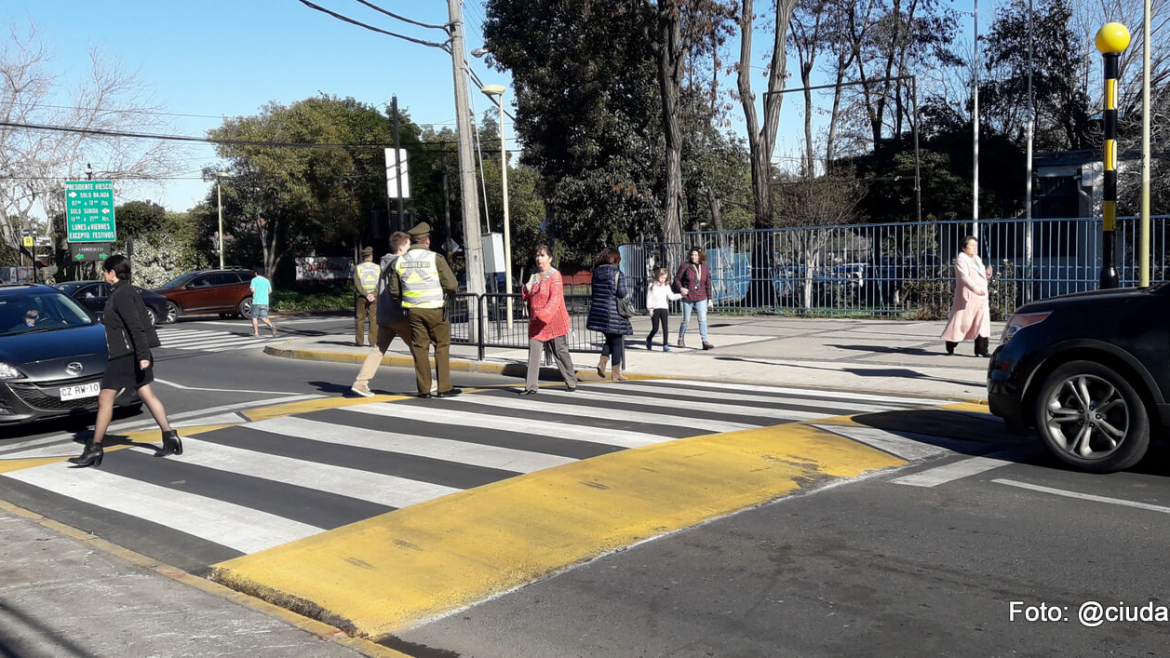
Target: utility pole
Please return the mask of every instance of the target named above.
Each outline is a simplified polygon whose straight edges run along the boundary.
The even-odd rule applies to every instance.
[[[467,292],[472,295],[482,295],[485,291],[484,272],[475,177],[475,168],[471,138],[468,91],[465,70],[463,24],[458,0],[447,0],[449,16],[458,138],[458,152],[462,206],[463,232],[467,274]],[[477,301],[469,301],[468,308],[469,337],[478,341],[478,318],[479,310]]]
[[[401,173],[405,163],[400,150],[399,119],[397,99],[396,95],[392,95],[392,102],[393,124],[393,144],[396,165],[395,169],[397,196],[397,216],[394,224],[395,230],[402,231],[407,229],[404,218],[402,177]]]
[[[979,63],[978,0],[974,0],[973,14],[974,29],[973,82],[973,152],[974,156],[973,167],[973,199],[972,236],[979,238],[979,121],[978,88],[979,80],[978,71]]]
[[[1029,285],[1025,291],[1025,301],[1031,301],[1031,288],[1033,260],[1033,225],[1032,221],[1033,203],[1033,155],[1035,115],[1033,85],[1033,63],[1034,35],[1033,30],[1034,18],[1033,1],[1029,0],[1028,5],[1028,69],[1027,78],[1028,116],[1026,126],[1026,163],[1025,238],[1025,275]]]

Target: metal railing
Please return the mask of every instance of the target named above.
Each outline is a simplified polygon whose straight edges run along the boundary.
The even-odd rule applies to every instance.
[[[645,302],[645,290],[658,267],[666,267],[672,277],[692,244],[705,249],[715,291],[710,312],[734,314],[769,313],[839,317],[867,316],[937,319],[946,317],[954,291],[953,261],[965,236],[976,233],[971,221],[929,221],[917,223],[851,225],[717,232],[687,232],[685,243],[635,243],[621,246],[622,268],[632,289],[632,302],[641,309]],[[1101,264],[1101,220],[1097,218],[1064,219],[998,219],[978,221],[979,256],[995,269],[990,292],[993,319],[1001,319],[1028,301],[1097,288]],[[1118,268],[1122,287],[1137,283],[1138,225],[1135,217],[1117,220]],[[1170,218],[1161,215],[1151,219],[1152,249],[1151,282],[1170,280],[1170,258],[1166,250]]]
[[[519,294],[490,293],[481,294],[459,293],[448,306],[452,344],[475,345],[478,349],[478,358],[483,361],[488,347],[495,348],[529,349],[529,320],[526,305]],[[591,295],[567,294],[564,298],[570,321],[570,331],[566,338],[570,351],[585,352],[599,352],[605,340],[601,333],[585,329],[591,300]],[[479,308],[476,319],[478,331],[470,332],[468,307],[472,302]],[[510,323],[508,316],[508,298],[512,300],[512,315]]]

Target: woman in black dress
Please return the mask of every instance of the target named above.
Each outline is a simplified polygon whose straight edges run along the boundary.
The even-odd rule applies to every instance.
[[[131,283],[131,267],[128,259],[121,255],[113,255],[103,262],[103,278],[111,287],[104,310],[103,320],[108,351],[108,363],[100,385],[99,402],[94,435],[82,454],[69,460],[80,466],[100,466],[103,456],[102,442],[112,417],[115,398],[123,390],[133,387],[150,411],[162,431],[163,446],[155,456],[162,457],[172,454],[182,454],[182,445],[177,431],[170,428],[163,405],[152,389],[153,375],[150,348],[158,343],[149,322],[145,306]]]

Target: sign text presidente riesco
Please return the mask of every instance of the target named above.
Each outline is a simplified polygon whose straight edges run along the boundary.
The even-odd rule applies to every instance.
[[[116,231],[113,186],[112,181],[66,181],[65,186],[68,241],[72,243],[79,242],[112,242],[116,240]]]

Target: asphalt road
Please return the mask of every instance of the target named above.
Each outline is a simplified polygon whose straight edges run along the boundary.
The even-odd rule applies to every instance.
[[[1170,452],[1163,447],[1132,472],[1103,476],[1064,471],[1031,444],[1019,444],[999,465],[953,456],[780,501],[615,553],[409,632],[387,644],[418,656],[568,656],[1115,655],[1163,655],[1170,638],[1170,621],[1139,621],[1170,604],[1170,577],[1162,564],[1170,541]],[[993,468],[964,478],[960,472],[986,466]],[[1101,621],[1095,612],[1128,620]]]
[[[182,318],[174,324],[157,326],[163,346],[154,350],[156,383],[154,388],[174,423],[187,425],[212,423],[240,411],[312,396],[326,397],[347,394],[357,372],[357,365],[289,360],[263,354],[262,346],[297,336],[335,334],[339,342],[353,343],[353,318],[344,315],[325,315],[274,319],[279,331],[274,340],[262,323],[261,340],[251,339],[251,323],[243,320],[219,320],[209,317]],[[54,420],[4,428],[4,438],[0,439],[0,458],[6,450],[22,448],[34,440],[46,444],[86,439],[93,430],[93,415],[81,418]],[[414,392],[413,371],[400,368],[381,368],[370,386],[377,392]],[[117,411],[111,432],[151,428],[154,422],[144,408],[139,412]],[[456,386],[491,385],[510,380],[497,376],[458,372],[452,374]]]
[[[979,452],[928,452],[901,468],[811,491],[610,553],[409,631],[384,643],[415,656],[1161,655],[1170,637],[1170,620],[1163,621],[1170,579],[1161,563],[1170,540],[1170,450],[1158,445],[1137,469],[1104,477],[1062,470],[1032,443],[1014,439],[992,420],[896,407],[855,418],[861,426],[979,442]],[[396,426],[416,439],[400,448],[383,447],[384,416],[373,405],[353,410],[336,409],[280,421],[262,432],[263,422],[202,439],[185,459],[155,460],[134,450],[109,458],[99,473],[72,473],[74,481],[96,475],[168,489],[179,502],[187,494],[213,498],[250,491],[258,513],[278,526],[283,517],[323,529],[400,506],[396,501],[346,500],[308,486],[262,479],[264,460],[289,456],[338,468],[361,468],[377,477],[414,478],[434,485],[465,488],[512,476],[512,471],[477,463],[487,446],[498,453],[531,450],[513,423],[534,423],[540,416],[515,414],[518,397],[497,390],[442,406],[451,421],[440,434],[438,420]],[[243,411],[290,401],[343,396],[357,371],[354,365],[288,360],[264,355],[245,322],[198,319],[167,326],[156,359],[157,390],[174,421],[198,424],[221,422]],[[102,512],[42,493],[27,483],[7,487],[15,502],[77,527],[89,528],[112,541],[191,571],[225,557],[221,539],[195,539],[194,530],[169,525],[175,514],[133,510]],[[595,396],[637,396],[633,388],[597,394],[586,388],[572,400],[544,394],[531,401],[575,432],[601,428],[660,432],[667,439],[703,433],[744,418],[702,409],[722,393],[694,382],[692,393],[666,391],[692,415],[693,431],[662,424],[650,415],[622,426],[602,412],[624,404]],[[0,441],[0,456],[35,449],[74,451],[92,426],[85,422],[36,423]],[[214,478],[181,478],[183,472],[204,474],[218,450],[247,446],[258,459],[249,474],[229,472]],[[351,341],[351,319],[333,316],[279,322],[283,335],[330,334]],[[821,393],[795,405],[757,406],[756,413],[843,413],[844,402]],[[413,372],[383,367],[372,387],[385,392],[412,392]],[[542,459],[579,460],[595,456],[570,439],[553,451],[547,444]],[[502,377],[456,372],[457,387],[518,383]],[[151,427],[148,415],[120,416],[114,431]],[[413,410],[446,402],[416,400],[393,403]],[[645,397],[632,397],[627,409],[645,414]],[[281,493],[312,494],[312,508]],[[371,438],[365,448],[346,438],[365,433]],[[345,509],[354,519],[318,512]],[[399,450],[389,460],[373,451]],[[1107,618],[1096,625],[1095,603]],[[326,445],[329,432],[346,440]],[[460,453],[439,453],[458,442]]]

